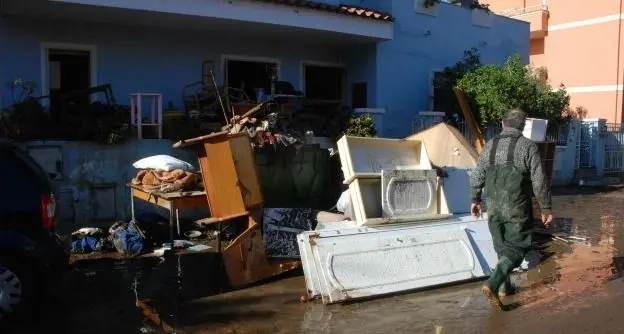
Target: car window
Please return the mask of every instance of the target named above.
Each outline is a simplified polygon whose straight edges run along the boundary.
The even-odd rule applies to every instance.
[[[40,175],[29,166],[20,158],[16,154],[14,150],[8,149],[0,149],[0,210],[6,212],[27,211],[40,209],[40,199],[41,193],[45,190]]]
[[[43,186],[48,186],[49,182],[49,178],[48,175],[40,165],[29,155],[24,151],[17,148],[10,151],[18,158],[24,163],[37,175],[41,182]]]

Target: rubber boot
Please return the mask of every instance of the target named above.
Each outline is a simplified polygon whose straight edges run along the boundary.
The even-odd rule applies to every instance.
[[[515,294],[515,289],[511,283],[510,276],[507,276],[505,280],[499,287],[498,291],[498,295],[501,299],[502,298]]]
[[[494,270],[491,275],[482,288],[483,293],[485,294],[489,301],[491,305],[499,309],[500,310],[504,310],[504,306],[501,301],[498,293],[499,291],[499,287],[504,283],[512,269],[513,269],[513,265],[511,261],[505,257],[501,257]]]

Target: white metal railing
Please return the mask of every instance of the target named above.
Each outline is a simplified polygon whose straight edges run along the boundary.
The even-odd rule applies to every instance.
[[[601,131],[601,136],[604,147],[604,173],[620,173],[624,172],[624,128],[623,124],[607,123]]]
[[[512,17],[539,12],[548,10],[548,5],[547,7],[546,1],[543,1],[542,4],[523,7],[512,8],[501,11],[500,11],[496,14],[503,16]]]
[[[414,134],[444,121],[444,116],[436,115],[430,115],[421,112],[419,116],[415,117],[412,121],[412,130]],[[551,128],[547,133],[547,140],[551,141],[555,141],[557,146],[568,146],[568,141],[569,125],[564,125],[558,128]],[[465,120],[457,120],[456,126],[465,137],[472,143],[474,142],[474,135]],[[500,126],[489,126],[483,134],[485,140],[491,139],[498,134],[502,130]]]

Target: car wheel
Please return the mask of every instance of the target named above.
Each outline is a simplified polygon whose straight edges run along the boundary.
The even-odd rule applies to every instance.
[[[24,315],[31,310],[36,292],[36,287],[34,283],[35,274],[22,264],[11,258],[4,257],[0,257],[0,320],[4,321],[18,318]]]

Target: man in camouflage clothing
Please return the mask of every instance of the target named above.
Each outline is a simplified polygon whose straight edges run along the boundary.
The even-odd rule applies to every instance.
[[[546,181],[537,145],[522,135],[526,117],[520,109],[511,109],[503,118],[503,131],[487,143],[471,176],[472,205],[471,210],[474,217],[482,216],[481,203],[482,190],[485,188],[488,212],[488,224],[493,240],[494,248],[498,255],[498,264],[483,287],[483,291],[493,305],[503,308],[500,298],[512,293],[509,277],[512,270],[520,265],[532,245],[531,233],[533,226],[532,196],[536,196],[542,210],[541,220],[547,226],[552,222],[550,185]]]

